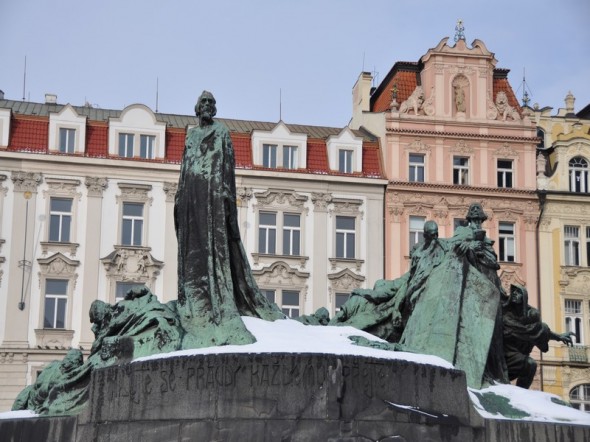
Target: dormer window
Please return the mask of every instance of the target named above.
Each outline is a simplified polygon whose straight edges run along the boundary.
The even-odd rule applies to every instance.
[[[71,105],[67,104],[58,112],[50,112],[49,117],[48,148],[48,152],[67,154],[84,153],[86,141],[86,117],[78,115],[76,111]]]
[[[133,158],[133,147],[134,135],[127,133],[119,133],[119,147],[118,149],[120,158],[121,157]]]
[[[353,169],[353,151],[346,149],[339,149],[339,164],[338,168],[339,172],[344,173],[352,173]]]
[[[123,110],[119,118],[109,118],[109,154],[123,158],[139,158],[149,160],[164,158],[165,154],[166,127],[166,123],[158,121],[155,115],[147,106],[136,104],[128,107]]]
[[[59,129],[59,153],[74,153],[75,147],[75,134],[76,130],[71,128],[63,128],[63,127]]]
[[[289,129],[283,122],[279,122],[271,131],[254,130],[252,134],[253,159],[255,165],[271,169],[286,169],[291,170],[298,169],[305,166],[307,162],[306,154],[307,138],[307,134],[300,134],[292,133]]]
[[[357,173],[361,173],[363,168],[362,160],[363,138],[356,136],[350,128],[345,128],[337,135],[332,135],[326,140],[326,144],[328,152],[329,165],[331,170],[346,174]]]

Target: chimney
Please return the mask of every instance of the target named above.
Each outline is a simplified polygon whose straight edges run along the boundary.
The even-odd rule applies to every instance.
[[[0,90],[0,100],[3,100],[4,98],[4,91]]]
[[[46,93],[45,96],[45,104],[57,104],[57,96],[56,94]]]

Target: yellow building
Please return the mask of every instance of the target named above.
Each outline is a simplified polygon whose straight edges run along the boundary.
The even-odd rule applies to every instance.
[[[541,140],[537,162],[537,177],[541,210],[538,232],[539,250],[540,302],[542,319],[554,331],[560,333],[571,331],[576,345],[569,347],[551,340],[549,352],[542,355],[540,375],[543,390],[562,396],[578,408],[590,412],[590,182],[590,105],[578,113],[574,113],[574,98],[570,91],[565,99],[565,108],[559,109],[556,115],[551,115],[552,108],[534,109],[534,115]]]

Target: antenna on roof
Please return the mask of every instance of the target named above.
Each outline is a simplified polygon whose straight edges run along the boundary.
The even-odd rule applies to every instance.
[[[527,83],[526,84],[525,68],[523,68],[523,76],[522,83],[517,90],[517,95],[518,93],[522,87],[522,102],[523,106],[529,106],[529,103],[531,99],[530,97],[533,95]]]
[[[279,121],[282,121],[282,90],[280,87],[279,92]]]
[[[26,56],[25,54],[24,63],[24,68],[23,85],[23,95],[22,100],[25,101],[25,97],[26,79]]]
[[[377,86],[375,85],[379,83],[378,82],[379,73],[380,72],[376,71],[376,67],[374,65],[373,69],[372,74],[373,79],[372,77],[373,82],[372,86],[375,87]]]
[[[159,85],[159,79],[157,76],[156,87],[156,101],[155,112],[158,113],[158,103]]]

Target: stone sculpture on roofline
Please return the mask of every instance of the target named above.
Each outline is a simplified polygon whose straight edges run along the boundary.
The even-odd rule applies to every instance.
[[[215,120],[216,104],[212,94],[204,90],[195,108],[200,125],[188,131],[174,208],[175,227],[178,241],[178,299],[164,304],[145,287],[131,289],[123,300],[114,305],[97,300],[92,304],[90,315],[95,341],[86,362],[78,350],[70,350],[62,362],[50,364],[38,378],[36,383],[24,389],[16,399],[13,409],[28,409],[47,415],[74,414],[82,410],[88,400],[88,388],[92,373],[97,369],[127,362],[135,358],[178,350],[222,345],[254,343],[256,338],[245,327],[241,316],[250,316],[268,320],[284,319],[284,315],[260,293],[252,274],[240,237],[237,220],[233,149],[228,129]],[[509,297],[503,291],[497,273],[499,267],[491,242],[481,225],[487,217],[479,203],[470,205],[466,218],[469,225],[458,228],[452,238],[440,239],[436,222],[428,221],[424,227],[424,240],[412,250],[410,271],[398,279],[377,281],[373,290],[355,290],[349,300],[331,321],[325,308],[300,320],[304,323],[314,325],[351,325],[384,339],[391,344],[377,343],[381,349],[397,349],[440,356],[465,371],[468,385],[477,389],[489,382],[505,382],[517,378],[519,386],[528,387],[536,367],[528,355],[535,345],[545,352],[549,338],[571,345],[569,334],[558,335],[550,331],[526,301],[526,289],[514,286]],[[377,344],[362,337],[355,337],[354,343],[373,347]]]

